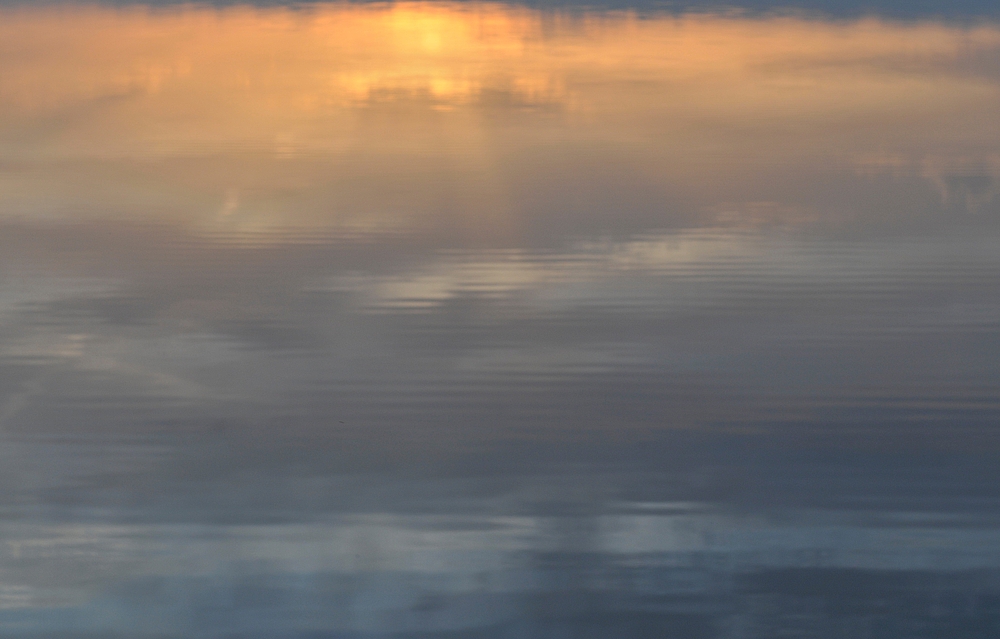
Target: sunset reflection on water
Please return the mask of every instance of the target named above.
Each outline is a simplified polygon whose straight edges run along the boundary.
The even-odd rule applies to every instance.
[[[398,3],[277,6],[11,4],[0,7],[0,624],[4,636],[327,637],[985,637],[1000,632],[999,588],[1000,243],[1000,26],[987,20],[834,19],[814,14],[553,9],[497,4]]]
[[[298,8],[169,8],[52,7],[7,9],[0,29],[6,54],[0,89],[4,170],[2,200],[6,214],[153,218],[242,232],[281,226],[382,228],[426,224],[426,218],[453,215],[482,235],[524,232],[521,217],[536,214],[549,194],[532,177],[548,174],[570,185],[609,162],[633,181],[640,209],[650,209],[641,226],[673,226],[682,215],[734,207],[781,210],[783,219],[813,217],[818,202],[790,204],[777,183],[795,170],[933,174],[957,163],[994,176],[997,171],[995,127],[990,127],[999,91],[989,62],[1000,46],[1000,31],[992,25],[956,27],[932,23],[838,22],[786,17],[743,18],[711,15],[639,16],[628,13],[545,13],[502,5],[395,4],[391,5],[317,5]]]

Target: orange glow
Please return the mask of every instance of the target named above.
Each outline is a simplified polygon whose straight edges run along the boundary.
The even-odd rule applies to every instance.
[[[795,111],[807,106],[802,99],[788,102],[801,88],[817,89],[815,109],[834,91],[854,89],[829,106],[839,108],[915,98],[927,68],[943,67],[977,51],[1000,48],[1000,31],[993,26],[965,30],[936,24],[900,25],[870,20],[852,23],[828,23],[791,18],[749,19],[709,16],[642,18],[627,14],[546,17],[536,12],[502,5],[395,4],[391,5],[324,5],[301,9],[205,8],[150,9],[74,8],[15,9],[3,11],[0,38],[5,55],[0,58],[0,104],[5,118],[30,117],[96,100],[132,100],[145,116],[142,126],[218,118],[227,127],[251,124],[258,131],[261,117],[300,121],[302,113],[339,111],[382,101],[414,100],[451,107],[482,102],[490,92],[500,92],[524,105],[557,104],[565,108],[596,109],[602,106],[601,86],[651,81],[680,94],[687,106],[744,110],[779,101]],[[646,98],[647,106],[672,108],[661,100]],[[945,94],[940,77],[934,77],[934,93]],[[737,95],[744,99],[738,106],[721,99]],[[952,79],[972,90],[969,78]],[[878,84],[877,95],[860,91]]]
[[[963,158],[973,136],[978,149],[1000,149],[1000,136],[993,125],[1000,91],[997,77],[981,61],[1000,52],[1000,28],[992,24],[966,28],[932,23],[902,24],[873,20],[834,22],[786,17],[752,19],[709,15],[642,17],[626,13],[559,14],[500,5],[402,3],[381,5],[321,5],[298,8],[206,8],[22,7],[0,10],[0,157],[10,163],[134,158],[243,157],[239,171],[221,161],[208,170],[163,169],[156,178],[168,209],[186,206],[169,200],[177,183],[212,202],[212,215],[246,208],[247,191],[302,195],[315,185],[317,172],[246,169],[248,161],[365,157],[385,168],[381,180],[391,185],[400,173],[395,163],[421,158],[450,158],[459,164],[434,165],[439,172],[455,171],[468,191],[457,200],[503,208],[505,189],[496,167],[530,148],[548,144],[620,149],[655,179],[707,185],[725,172],[753,173],[752,159],[765,153],[768,161],[859,162],[870,172],[874,156],[924,166],[926,149],[943,149]],[[31,179],[0,176],[0,203],[31,200]],[[111,197],[105,192],[78,190],[77,197]],[[272,197],[269,216],[281,208]],[[711,166],[695,165],[698,158],[709,158]]]

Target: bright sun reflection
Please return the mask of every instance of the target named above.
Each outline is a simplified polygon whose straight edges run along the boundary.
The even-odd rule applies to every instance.
[[[166,215],[208,228],[229,230],[338,224],[367,229],[398,226],[445,196],[427,192],[429,183],[446,184],[451,208],[474,211],[491,227],[508,227],[513,204],[505,176],[544,149],[575,149],[598,165],[628,155],[648,181],[710,190],[722,179],[754,180],[761,167],[785,162],[805,166],[856,165],[861,172],[928,172],[927,166],[995,166],[1000,141],[993,122],[1000,96],[994,65],[1000,49],[1000,29],[990,23],[968,28],[936,23],[836,22],[790,17],[746,18],[726,15],[640,16],[629,13],[547,13],[502,4],[401,4],[319,5],[296,8],[16,7],[0,12],[0,159],[19,173],[0,172],[0,205],[20,215],[64,215],[71,191],[73,215]],[[173,162],[135,180],[136,161],[167,161],[201,157],[200,163]],[[76,162],[103,163],[109,173],[99,177],[69,166]],[[331,174],[347,177],[335,196],[321,190]],[[264,164],[293,161],[308,163],[287,170]],[[124,161],[133,175],[116,186]],[[61,167],[31,173],[45,162]]]

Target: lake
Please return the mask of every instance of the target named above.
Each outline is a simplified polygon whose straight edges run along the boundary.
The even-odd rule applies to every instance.
[[[870,5],[830,0],[788,6],[763,2],[725,5],[425,3],[226,4],[0,3],[0,633],[7,637],[539,639],[556,638],[990,638],[1000,629],[1000,9],[976,2]]]

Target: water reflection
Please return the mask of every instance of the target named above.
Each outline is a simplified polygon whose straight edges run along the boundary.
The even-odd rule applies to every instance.
[[[699,504],[619,504],[619,508],[640,513],[605,515],[581,527],[582,522],[548,517],[350,515],[324,521],[278,526],[123,526],[119,525],[7,526],[7,573],[19,583],[0,590],[0,618],[9,629],[40,625],[59,630],[90,629],[129,633],[153,628],[181,636],[213,636],[235,631],[255,636],[293,636],[319,630],[337,636],[465,632],[478,636],[546,636],[608,631],[618,636],[773,636],[776,631],[798,636],[908,636],[913,626],[971,636],[994,627],[999,541],[996,530],[964,529],[961,522],[917,516],[875,523],[836,513],[801,514],[784,523],[700,511]],[[590,539],[578,548],[571,540],[585,528]]]
[[[273,636],[978,637],[996,634],[1000,541],[997,537],[1000,285],[1000,25],[848,20],[766,15],[543,11],[497,4],[345,5],[295,7],[5,6],[0,12],[0,621],[5,636]]]

